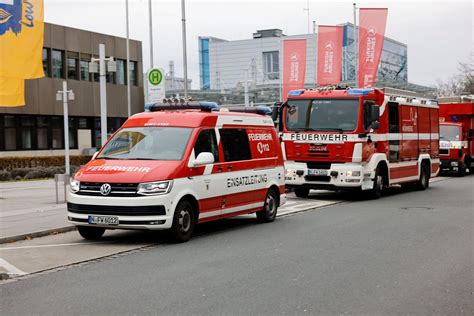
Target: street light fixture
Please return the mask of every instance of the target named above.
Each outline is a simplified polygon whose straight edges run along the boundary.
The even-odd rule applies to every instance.
[[[69,133],[68,110],[68,101],[71,100],[71,101],[75,99],[75,96],[72,90],[67,90],[67,81],[63,81],[63,90],[57,91],[56,98],[57,101],[63,101],[64,126],[64,137],[65,159],[65,172],[66,176],[70,176],[70,169],[69,140]]]
[[[107,139],[107,109],[106,86],[106,72],[116,72],[117,68],[116,62],[113,57],[105,57],[105,44],[99,44],[99,58],[91,58],[91,62],[89,64],[89,70],[91,73],[95,73],[99,72],[100,84],[100,95],[101,129],[101,145],[103,146]]]

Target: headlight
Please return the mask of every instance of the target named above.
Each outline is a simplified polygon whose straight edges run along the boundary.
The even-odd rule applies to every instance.
[[[347,171],[346,174],[346,176],[351,177],[351,176],[358,177],[362,174],[361,173],[360,171]]]
[[[73,193],[77,193],[80,189],[80,181],[79,181],[75,179],[71,179],[70,184],[70,191]]]
[[[290,169],[286,169],[286,175],[285,173],[286,177],[291,177],[293,175],[293,171]]]
[[[460,145],[454,144],[456,145],[452,145],[452,149],[460,149],[461,148]]]
[[[162,182],[157,182],[143,183],[139,184],[137,190],[137,194],[146,195],[154,195],[165,194],[169,193],[172,187],[172,181],[160,181]]]

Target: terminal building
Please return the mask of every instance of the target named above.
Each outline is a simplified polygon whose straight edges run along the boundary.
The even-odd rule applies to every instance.
[[[100,127],[100,110],[99,75],[90,73],[88,65],[92,57],[98,57],[100,43],[105,44],[106,57],[114,56],[118,70],[114,73],[107,73],[107,96],[108,132],[112,133],[125,121],[128,115],[126,76],[130,75],[131,89],[131,114],[143,111],[144,107],[142,45],[140,41],[130,40],[130,65],[126,66],[126,39],[52,24],[45,23],[43,57],[44,78],[25,81],[25,94],[26,106],[18,107],[0,107],[0,157],[21,156],[59,156],[64,154],[63,104],[56,100],[56,92],[62,89],[62,81],[67,80],[68,88],[74,92],[75,100],[69,101],[69,118],[71,155],[88,154],[101,144]]]
[[[314,87],[317,80],[316,76],[317,48],[317,33],[287,36],[279,29],[256,30],[251,39],[237,40],[230,41],[209,36],[199,36],[199,61],[200,89],[205,90],[196,94],[211,95],[220,93],[219,97],[229,95],[228,99],[243,100],[243,96],[234,97],[238,94],[242,94],[244,84],[247,80],[251,98],[255,102],[275,101],[279,99],[280,80],[282,76],[282,41],[286,39],[307,39],[306,76],[305,84],[307,88]],[[377,86],[382,87],[386,86],[429,94],[435,93],[432,88],[425,87],[414,84],[408,83],[408,53],[407,44],[385,37],[377,79]],[[354,85],[355,81],[354,38],[354,31],[353,24],[347,23],[343,25],[343,56],[341,85]]]

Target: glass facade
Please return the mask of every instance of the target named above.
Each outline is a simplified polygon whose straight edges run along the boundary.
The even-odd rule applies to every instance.
[[[52,76],[55,78],[64,78],[63,61],[64,54],[63,51],[56,50],[52,50]]]
[[[199,52],[200,74],[200,80],[201,90],[209,90],[210,88],[210,75],[209,52],[209,39],[207,38],[200,38],[199,41]]]
[[[277,51],[274,51],[270,52],[263,52],[263,65],[264,79],[267,80],[276,80],[280,78],[279,75],[279,52]]]
[[[384,81],[397,81],[406,82],[408,81],[407,68],[407,46],[385,38],[379,67],[377,75],[377,80]],[[344,25],[343,50],[342,81],[351,81],[355,80],[355,56],[354,29],[352,25]]]

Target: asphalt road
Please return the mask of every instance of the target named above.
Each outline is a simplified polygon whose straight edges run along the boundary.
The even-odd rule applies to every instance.
[[[166,244],[107,260],[101,260],[55,272],[35,275],[13,282],[0,285],[0,315],[49,314],[162,314],[200,315],[219,314],[267,315],[284,314],[409,314],[472,315],[474,311],[473,289],[474,261],[474,176],[431,183],[431,189],[424,192],[402,192],[396,189],[378,201],[362,201],[356,196],[349,197],[348,202],[277,219],[275,223],[259,225],[252,219],[233,219],[201,226],[199,235],[188,243],[176,245]]]

